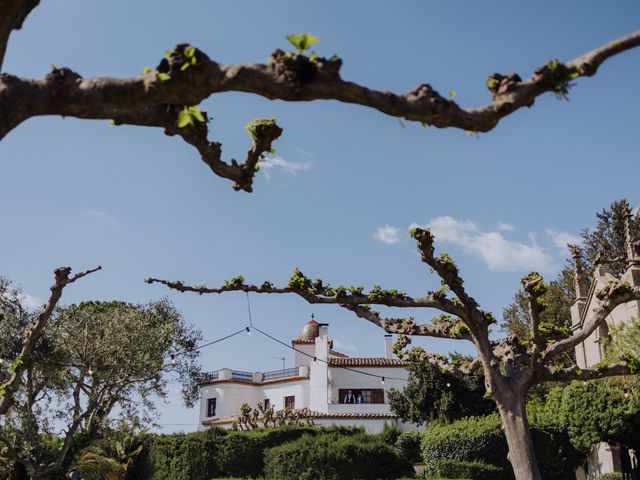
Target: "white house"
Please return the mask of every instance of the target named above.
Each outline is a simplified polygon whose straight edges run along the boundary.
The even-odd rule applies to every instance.
[[[277,411],[287,407],[301,412],[305,417],[312,418],[315,425],[364,426],[367,432],[376,433],[381,431],[385,423],[405,427],[389,409],[387,390],[391,388],[403,389],[408,375],[403,361],[393,357],[391,335],[385,336],[385,351],[383,357],[350,357],[332,349],[333,342],[328,338],[328,326],[312,319],[305,324],[298,337],[290,343],[296,350],[294,368],[265,372],[246,372],[225,368],[206,374],[200,386],[200,429],[215,426],[230,428],[244,403],[254,408],[259,402],[267,402]]]
[[[577,330],[592,318],[596,302],[595,293],[599,290],[606,287],[609,281],[614,278],[608,266],[602,263],[596,266],[590,286],[584,274],[579,249],[574,249],[576,297],[571,309],[572,330]],[[576,346],[575,350],[577,366],[581,368],[590,367],[604,359],[604,345],[609,333],[610,326],[628,322],[639,314],[640,301],[632,301],[625,304],[620,305],[613,310],[602,325],[597,329],[582,343]],[[606,443],[599,443],[593,447],[592,451],[588,458],[588,472],[579,472],[577,477],[592,480],[604,473],[628,471],[633,463],[637,464],[637,459],[634,453]],[[627,251],[628,267],[621,280],[628,283],[632,286],[640,286],[640,256],[637,250],[638,245],[631,237],[627,223]]]

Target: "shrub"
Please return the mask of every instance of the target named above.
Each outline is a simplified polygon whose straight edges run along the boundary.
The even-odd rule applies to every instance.
[[[385,420],[383,427],[383,431],[376,435],[381,439],[381,441],[388,445],[394,445],[399,437],[402,433],[401,429],[397,425],[393,424],[388,424]]]
[[[420,450],[421,434],[417,431],[409,431],[401,434],[396,441],[395,445],[398,453],[409,461],[413,463],[422,461],[421,451]]]
[[[621,473],[615,472],[617,473],[606,473],[599,476],[598,476],[596,480],[623,480],[623,474]]]
[[[467,461],[443,460],[437,463],[433,469],[428,472],[428,473],[444,479],[460,479],[465,478],[476,480],[493,480],[504,476],[503,469],[498,467],[481,462],[475,461],[471,462]]]
[[[339,436],[335,434],[324,434],[316,436],[305,435],[299,440],[269,449],[265,456],[265,477],[286,480],[314,480],[391,479],[413,474],[413,470],[407,460],[399,456],[392,446],[386,445],[378,438],[363,434],[351,436]]]
[[[513,478],[512,469],[507,457],[508,449],[505,437],[501,427],[501,421],[498,415],[490,415],[485,417],[473,417],[447,424],[434,424],[428,427],[423,434],[421,446],[423,458],[427,469],[433,469],[441,460],[452,460],[469,462],[480,461],[499,467],[503,471],[493,476],[497,480],[509,480]],[[571,445],[568,434],[564,428],[552,425],[532,426],[531,432],[537,459],[543,478],[550,480],[562,480],[572,477],[575,469],[583,460],[583,456]]]
[[[211,429],[204,432],[188,434],[155,435],[148,438],[142,451],[134,463],[133,471],[129,478],[136,480],[208,480],[213,477],[220,476],[218,453],[224,442],[227,432],[221,429]]]
[[[345,427],[316,428],[312,427],[291,427],[287,427],[244,431],[229,431],[221,429],[209,429],[203,432],[184,434],[160,435],[149,436],[142,453],[136,461],[130,479],[135,480],[207,480],[218,477],[259,477],[263,475],[265,450],[296,440],[305,434],[313,436],[327,434],[343,437],[364,435],[364,430],[359,428]]]

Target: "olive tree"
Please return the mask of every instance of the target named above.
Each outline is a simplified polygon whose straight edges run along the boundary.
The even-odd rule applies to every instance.
[[[187,325],[179,312],[166,299],[143,305],[136,305],[119,301],[101,302],[86,302],[57,309],[52,316],[34,347],[31,358],[22,365],[21,381],[13,396],[13,404],[6,414],[0,418],[0,456],[13,460],[15,469],[28,471],[30,478],[48,478],[64,469],[72,459],[73,455],[119,424],[141,427],[153,420],[154,399],[166,397],[169,380],[175,377],[182,386],[183,400],[191,407],[197,399],[201,372],[195,361],[198,355],[197,344],[201,334]],[[19,321],[0,324],[0,334],[4,337],[15,337],[23,331]],[[1,357],[10,358],[14,352],[10,349],[0,352]]]
[[[517,480],[537,480],[541,478],[534,451],[525,407],[528,392],[533,386],[550,381],[587,380],[635,373],[638,359],[625,356],[605,365],[581,369],[574,365],[566,366],[559,358],[585,340],[603,323],[615,307],[633,300],[640,300],[640,288],[632,286],[612,276],[609,284],[595,294],[596,302],[591,319],[563,338],[547,335],[542,327],[547,285],[539,274],[534,272],[523,278],[523,287],[528,297],[531,322],[531,331],[526,342],[514,335],[498,340],[491,339],[490,328],[497,322],[491,312],[485,311],[466,289],[458,267],[448,254],[435,252],[434,237],[428,228],[415,227],[410,230],[422,260],[440,279],[442,288],[419,296],[412,296],[397,290],[386,290],[377,285],[367,293],[362,287],[333,287],[318,279],[312,280],[296,269],[285,287],[278,287],[268,280],[261,285],[246,284],[243,277],[235,277],[218,288],[188,285],[183,282],[148,278],[147,283],[160,283],[180,292],[213,293],[237,291],[277,294],[294,293],[313,304],[336,304],[379,326],[389,333],[400,335],[395,347],[396,353],[411,362],[431,363],[446,371],[468,374],[483,369],[486,390],[494,401],[500,414],[509,449],[509,459]],[[420,347],[404,350],[411,341],[410,336],[423,336],[472,342],[478,355],[470,360],[450,359],[441,355],[430,354]],[[441,312],[428,322],[418,322],[412,317],[385,317],[373,309],[375,305],[403,308],[422,308]],[[629,242],[634,246],[635,258],[640,258],[637,242]]]
[[[55,280],[50,289],[51,293],[49,298],[37,315],[32,316],[23,305],[20,289],[13,288],[8,280],[0,277],[0,326],[7,331],[1,336],[2,340],[3,352],[13,351],[11,363],[6,365],[6,371],[0,373],[0,412],[0,418],[8,412],[14,402],[14,395],[22,383],[24,373],[31,361],[36,345],[39,341],[47,324],[56,309],[65,287],[87,275],[101,269],[100,265],[94,269],[85,271],[72,276],[70,267],[60,267],[54,271]],[[7,361],[2,359],[3,364]]]

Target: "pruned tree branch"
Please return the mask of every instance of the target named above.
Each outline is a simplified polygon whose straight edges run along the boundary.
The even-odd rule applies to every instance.
[[[50,287],[51,293],[47,302],[32,324],[24,334],[20,353],[13,363],[12,368],[12,372],[7,381],[0,385],[0,415],[5,415],[14,402],[14,395],[21,383],[23,374],[31,359],[33,349],[40,338],[43,330],[56,308],[64,288],[68,285],[78,280],[91,273],[101,270],[101,265],[96,268],[84,271],[71,277],[71,267],[62,267],[58,268],[54,271],[55,279],[54,284]]]
[[[609,365],[603,365],[598,368],[581,369],[575,366],[560,369],[549,366],[545,366],[544,370],[537,375],[538,381],[561,381],[566,382],[576,380],[582,380],[584,381],[609,377],[616,376],[631,375],[635,373],[626,361],[621,361],[620,363]]]
[[[460,328],[460,323],[455,321],[449,317],[445,316],[434,318],[432,324],[416,324],[413,318],[397,318],[381,317],[379,313],[372,310],[370,307],[362,305],[341,305],[345,308],[353,312],[359,317],[367,320],[384,329],[387,333],[408,335],[425,336],[437,338],[473,340],[471,336],[468,332],[468,329]]]
[[[547,359],[572,348],[586,340],[601,324],[605,322],[608,315],[618,306],[634,300],[640,300],[640,287],[632,287],[627,283],[616,279],[612,279],[607,287],[602,289],[596,293],[597,305],[594,309],[592,317],[577,331],[572,336],[549,345],[543,352],[542,359]]]
[[[38,5],[40,0],[0,0],[0,73],[2,70],[2,66],[10,34],[14,30],[19,30],[22,26],[24,21],[29,13]]]
[[[148,278],[144,281],[149,284],[158,283],[181,292],[191,292],[200,294],[219,293],[234,291],[275,294],[296,294],[313,304],[338,304],[345,307],[350,306],[379,305],[407,308],[413,307],[420,308],[435,308],[455,316],[463,315],[463,310],[457,305],[447,298],[441,298],[432,293],[422,297],[411,298],[402,292],[392,291],[382,291],[374,293],[364,294],[361,288],[332,287],[324,284],[318,280],[314,282],[304,276],[299,270],[295,270],[288,287],[278,288],[268,281],[259,286],[244,283],[244,277],[237,277],[228,281],[221,287],[213,288],[202,285],[192,286],[180,281],[172,281],[155,278]]]
[[[480,358],[476,357],[469,361],[459,362],[455,362],[449,357],[443,355],[428,353],[421,346],[398,352],[398,358],[414,364],[427,363],[436,366],[442,371],[454,374],[470,374],[482,368],[482,363]]]
[[[198,150],[202,158],[215,174],[232,180],[237,189],[251,191],[250,177],[259,157],[282,132],[275,129],[255,144],[241,167],[220,161],[220,144],[207,140],[206,125],[179,126],[179,112],[197,105],[212,94],[231,91],[253,93],[267,98],[291,101],[333,100],[370,107],[386,114],[442,128],[452,127],[475,132],[487,132],[496,127],[500,120],[520,108],[532,106],[537,97],[548,91],[565,98],[573,80],[581,76],[592,76],[606,59],[640,45],[640,31],[636,31],[565,63],[553,60],[535,69],[530,78],[523,80],[515,73],[507,75],[492,74],[486,82],[492,96],[491,103],[475,108],[464,109],[453,100],[444,98],[428,84],[422,84],[403,94],[375,90],[340,78],[341,59],[308,56],[277,50],[273,53],[268,64],[226,65],[211,60],[202,52],[189,45],[180,44],[153,70],[140,76],[123,79],[97,77],[85,79],[68,68],[55,69],[42,80],[26,79],[7,74],[0,75],[0,139],[26,119],[44,115],[70,116],[85,119],[112,119],[117,124],[142,125],[163,128],[168,135],[179,135]],[[11,13],[0,21],[0,54],[5,47],[9,32],[20,26],[27,13],[38,4],[37,0],[21,1],[1,0],[0,9]]]
[[[522,279],[522,284],[525,292],[527,293],[529,306],[529,313],[531,320],[531,327],[534,346],[534,356],[537,356],[541,350],[545,348],[545,341],[540,331],[541,315],[545,308],[542,302],[542,296],[546,293],[547,289],[543,279],[537,272],[533,272]]]

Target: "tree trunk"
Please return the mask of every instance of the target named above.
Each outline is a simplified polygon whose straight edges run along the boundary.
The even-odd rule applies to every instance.
[[[537,464],[525,408],[526,403],[524,395],[515,394],[512,390],[505,395],[497,395],[504,398],[499,399],[496,401],[501,417],[509,451],[508,458],[512,466],[516,480],[541,480],[542,478]]]

